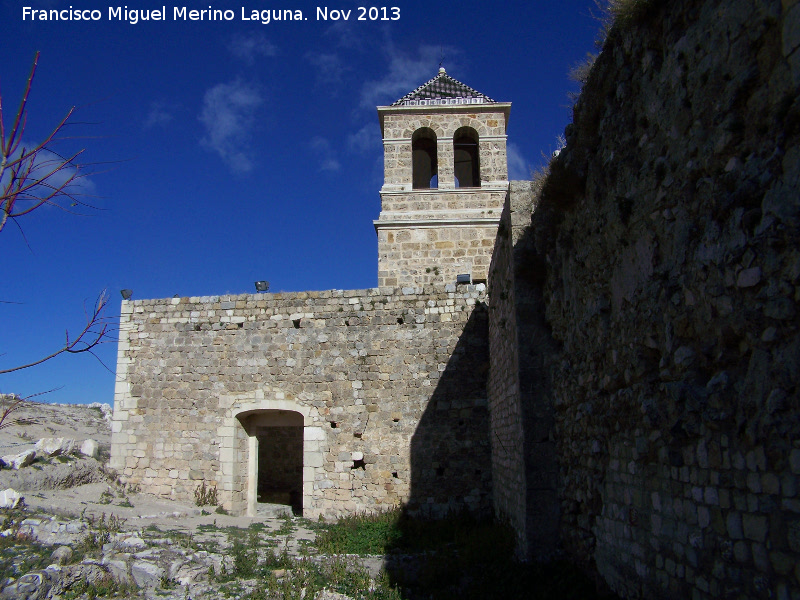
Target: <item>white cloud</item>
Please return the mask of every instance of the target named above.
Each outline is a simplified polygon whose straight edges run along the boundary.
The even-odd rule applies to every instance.
[[[258,32],[253,32],[249,34],[238,34],[232,37],[228,45],[228,50],[236,57],[251,65],[260,57],[275,57],[278,53],[278,48],[266,38],[265,34]]]
[[[381,142],[380,129],[377,123],[368,123],[354,133],[348,135],[347,142],[349,149],[361,154],[371,154],[381,147]]]
[[[340,84],[345,71],[345,67],[340,58],[335,54],[308,52],[305,56],[308,61],[316,68],[318,82],[322,84]]]
[[[336,21],[324,31],[324,36],[335,38],[335,44],[339,47],[349,49],[361,49],[364,45],[364,40],[362,36],[358,34],[356,30],[352,27],[352,23],[348,21]]]
[[[206,91],[199,119],[205,128],[205,134],[201,140],[202,145],[217,153],[232,170],[239,172],[251,171],[253,165],[248,153],[248,142],[255,119],[256,110],[264,103],[262,96],[253,84],[238,79],[228,83],[221,83]]]
[[[320,162],[320,170],[325,171],[334,172],[339,170],[341,166],[335,155],[330,143],[327,139],[318,136],[311,139],[309,145],[314,152],[318,155]]]
[[[398,99],[438,74],[438,66],[443,54],[451,57],[457,53],[456,49],[424,45],[419,47],[416,58],[396,52],[390,41],[387,52],[389,59],[389,65],[384,77],[376,81],[367,82],[363,87],[361,93],[361,105],[365,108],[388,104]]]
[[[160,101],[151,102],[149,111],[144,121],[144,127],[148,128],[165,126],[173,120],[173,115],[169,111],[165,103]]]
[[[509,176],[509,180],[531,180],[532,167],[522,154],[517,145],[510,141],[507,145],[507,156]]]
[[[323,160],[319,168],[323,171],[338,171],[340,168],[340,163],[335,158],[329,157]]]

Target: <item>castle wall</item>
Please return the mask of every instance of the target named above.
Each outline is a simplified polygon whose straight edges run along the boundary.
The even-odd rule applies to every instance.
[[[611,32],[576,105],[565,148],[554,162],[528,228],[514,246],[529,249],[526,274],[515,269],[514,302],[520,304],[520,278],[526,279],[542,300],[553,346],[540,381],[551,390],[555,418],[549,435],[557,444],[562,545],[568,554],[594,567],[615,591],[625,598],[800,598],[800,325],[797,318],[800,299],[800,150],[797,143],[800,132],[800,5],[796,2],[682,1],[622,4],[627,12]],[[521,418],[526,429],[524,393],[517,411],[514,401],[513,349],[506,349],[508,376],[491,375],[501,393],[490,388],[492,427],[509,441],[529,439],[515,430],[514,419]],[[495,504],[520,523],[519,469],[500,470],[494,447]],[[506,399],[505,412],[497,415],[495,398]],[[502,278],[509,278],[508,267],[498,263]],[[517,348],[521,373],[527,360]],[[490,281],[494,311],[496,282]]]
[[[526,529],[526,504],[525,447],[519,372],[518,329],[516,310],[516,293],[514,287],[514,243],[510,196],[508,196],[502,215],[494,247],[488,291],[491,301],[489,327],[490,355],[490,370],[488,390],[488,397],[490,416],[490,439],[492,447],[493,503],[495,513],[512,526],[517,534],[518,555],[523,558],[527,556],[528,548]],[[527,225],[531,213],[530,209],[522,212],[527,213]]]
[[[122,305],[111,463],[126,482],[161,496],[191,501],[200,482],[217,486],[222,505],[239,514],[248,510],[248,491],[254,484],[258,431],[265,425],[282,426],[296,421],[280,421],[292,415],[303,422],[303,514],[336,516],[406,504],[413,511],[434,515],[453,509],[487,510],[489,506],[490,468],[486,398],[487,354],[485,294],[479,286],[311,292],[126,301]]]
[[[541,292],[541,270],[525,237],[534,211],[538,183],[511,181],[499,229],[489,277],[491,370],[488,389],[493,472],[493,500],[496,513],[513,524],[518,536],[518,556],[523,559],[547,561],[557,556],[559,551],[558,457],[554,431],[553,389],[548,367],[557,351],[544,318],[545,300]]]

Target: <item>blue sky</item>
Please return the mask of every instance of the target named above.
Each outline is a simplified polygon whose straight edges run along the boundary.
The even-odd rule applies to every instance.
[[[167,4],[146,0],[127,7],[156,10],[166,5],[167,20],[132,23],[109,19],[109,4],[88,0],[0,0],[0,86],[6,123],[14,116],[35,51],[42,51],[28,109],[27,143],[41,139],[73,105],[78,107],[60,151],[86,150],[80,157],[88,166],[81,190],[95,207],[78,216],[47,206],[0,231],[3,260],[0,302],[0,370],[39,359],[63,343],[65,329],[74,334],[82,328],[84,305],[90,307],[104,288],[110,294],[109,317],[118,314],[121,288],[132,288],[135,298],[251,293],[255,279],[269,279],[272,291],[369,288],[377,284],[377,242],[372,223],[381,209],[382,150],[375,106],[389,104],[437,74],[440,59],[450,75],[498,101],[513,102],[508,131],[511,178],[525,179],[557,146],[557,138],[571,119],[568,70],[593,50],[599,24],[594,0],[565,0],[558,2],[397,2],[399,21],[357,21],[359,3],[260,3],[213,2],[213,8],[234,10],[234,21],[175,21],[172,8],[203,9],[211,4],[190,0]],[[51,402],[113,402],[114,376],[92,356],[62,356],[40,366],[0,377],[0,392],[28,395],[60,387],[41,399]],[[101,21],[22,21],[24,5],[37,9],[100,9]],[[241,20],[241,9],[299,9],[308,20],[262,22]],[[351,10],[349,21],[317,21],[316,6]],[[115,342],[98,347],[98,356],[113,372],[116,360]]]

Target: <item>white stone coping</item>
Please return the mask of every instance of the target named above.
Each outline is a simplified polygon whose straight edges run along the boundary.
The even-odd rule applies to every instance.
[[[234,295],[197,296],[185,297],[187,303],[192,305],[242,301],[246,302],[254,302],[262,299],[272,303],[285,303],[293,301],[313,299],[320,300],[342,298],[361,298],[368,299],[384,297],[390,298],[399,298],[406,295],[406,288],[386,286],[354,290],[346,290],[338,289],[314,291],[263,293],[249,293]],[[136,307],[139,313],[144,313],[144,307],[151,306],[173,306],[173,298],[152,298],[123,301],[130,304],[131,308]],[[422,287],[418,288],[417,295],[434,295],[442,293],[450,293],[444,284],[429,283]],[[252,304],[245,308],[253,308]],[[406,224],[414,222],[406,221]]]
[[[412,183],[404,184],[394,184],[384,185],[379,192],[381,196],[402,196],[410,193],[424,195],[430,195],[445,194],[450,196],[454,193],[463,194],[475,194],[483,192],[507,193],[509,185],[509,180],[494,180],[487,182],[479,187],[427,188],[411,188]]]
[[[499,214],[497,218],[477,218],[455,219],[428,219],[378,220],[372,221],[376,231],[386,229],[432,228],[447,227],[495,227],[499,226],[500,220]]]
[[[494,209],[490,208],[467,208],[463,209],[450,209],[406,211],[401,210],[395,211],[382,211],[376,222],[384,222],[405,221],[409,220],[416,221],[427,221],[435,219],[444,220],[453,220],[462,221],[470,219],[501,219],[502,210],[498,208]]]
[[[440,104],[418,105],[396,105],[378,106],[377,110],[379,114],[401,114],[411,112],[450,112],[461,113],[484,112],[493,112],[502,113],[510,109],[512,102],[485,102],[487,103],[463,104]]]
[[[479,135],[478,142],[490,142],[507,141],[507,135]],[[384,138],[383,141],[384,145],[391,145],[408,144],[412,142],[412,138]],[[442,136],[437,138],[437,143],[442,140],[450,141],[454,140],[452,136]]]

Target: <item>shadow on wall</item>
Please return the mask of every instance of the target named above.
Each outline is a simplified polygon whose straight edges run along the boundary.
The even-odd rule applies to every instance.
[[[558,493],[559,467],[555,431],[552,380],[552,359],[558,355],[559,348],[545,319],[545,306],[544,289],[545,265],[535,250],[535,227],[528,227],[513,246],[513,274],[517,337],[520,401],[524,441],[525,511],[525,530],[528,557],[540,561],[551,561],[559,552],[560,511]],[[534,214],[534,224],[538,215]]]
[[[487,401],[487,387],[489,364],[488,329],[488,310],[486,304],[478,303],[471,314],[453,351],[449,354],[446,345],[433,349],[436,355],[447,361],[428,404],[411,439],[410,450],[410,493],[406,511],[411,517],[438,518],[464,511],[482,515],[491,512],[491,454],[489,438],[489,417]]]

